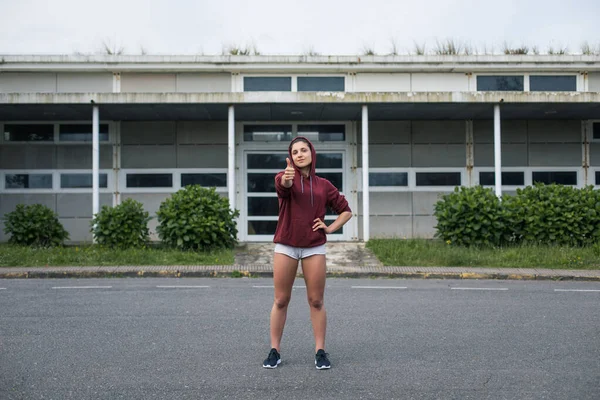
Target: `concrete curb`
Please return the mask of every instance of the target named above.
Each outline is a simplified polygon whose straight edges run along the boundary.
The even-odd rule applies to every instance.
[[[34,267],[29,268],[17,267],[0,268],[0,279],[71,278],[86,278],[161,277],[178,278],[201,277],[223,278],[250,277],[272,277],[272,269],[270,265],[228,265],[224,266],[129,266],[107,267]],[[327,273],[327,277],[346,278],[446,279],[467,279],[518,280],[586,281],[600,282],[600,270],[547,270],[525,269],[493,269],[450,267],[329,267]]]

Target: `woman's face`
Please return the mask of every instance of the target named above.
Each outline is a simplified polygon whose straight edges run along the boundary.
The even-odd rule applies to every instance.
[[[307,167],[312,163],[312,158],[311,151],[308,144],[299,140],[298,142],[294,143],[291,150],[293,161],[298,168],[302,168]]]

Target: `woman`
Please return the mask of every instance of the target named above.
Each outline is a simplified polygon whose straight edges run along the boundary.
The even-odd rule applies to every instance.
[[[290,144],[288,150],[290,158],[286,158],[287,168],[275,176],[275,186],[279,201],[279,218],[274,238],[275,248],[273,272],[275,292],[270,322],[271,351],[262,366],[266,368],[275,368],[281,363],[280,344],[286,319],[288,307],[299,260],[301,259],[315,341],[315,364],[317,369],[330,369],[330,363],[325,352],[326,314],[323,301],[326,276],[325,244],[327,240],[326,235],[338,231],[351,217],[351,211],[345,198],[328,180],[315,175],[316,154],[312,143],[304,137],[296,137]],[[326,207],[333,209],[339,216],[329,227],[324,222]]]

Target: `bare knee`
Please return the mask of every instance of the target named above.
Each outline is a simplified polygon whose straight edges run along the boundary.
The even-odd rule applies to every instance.
[[[320,310],[322,309],[324,305],[323,300],[322,298],[309,298],[308,300],[310,307],[316,309],[316,310]]]
[[[283,309],[287,308],[290,301],[290,296],[283,296],[281,297],[276,297],[274,303],[275,307],[280,310]]]

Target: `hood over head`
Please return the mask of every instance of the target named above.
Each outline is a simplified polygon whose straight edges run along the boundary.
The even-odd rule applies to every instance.
[[[292,140],[288,148],[288,153],[292,162],[293,168],[299,172],[300,170],[293,161],[292,152],[292,145],[299,140],[306,141],[311,151],[311,160],[312,158],[311,165],[309,175],[311,177],[315,175],[316,167],[316,152],[314,147],[310,140],[302,136],[298,136]]]

